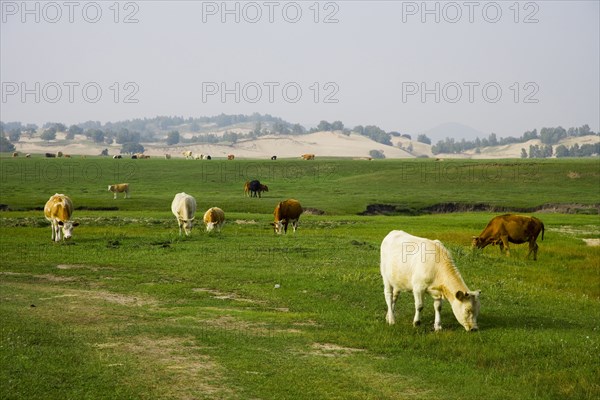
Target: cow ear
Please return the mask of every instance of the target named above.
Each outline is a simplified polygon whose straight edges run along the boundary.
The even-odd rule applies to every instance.
[[[468,293],[463,292],[459,290],[458,292],[457,290],[455,297],[460,301],[462,301],[469,296]]]
[[[193,217],[188,221],[194,221],[195,219],[195,217]]]

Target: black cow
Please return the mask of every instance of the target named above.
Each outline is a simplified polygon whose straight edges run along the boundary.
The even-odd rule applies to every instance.
[[[54,153],[45,153],[45,157],[48,158],[55,158],[56,156],[56,154]]]
[[[276,159],[277,161],[277,156],[275,155],[271,157],[271,160],[275,161]]]

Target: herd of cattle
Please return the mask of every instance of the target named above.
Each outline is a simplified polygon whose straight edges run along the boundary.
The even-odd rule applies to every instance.
[[[405,291],[413,291],[415,306],[414,326],[420,325],[420,315],[423,308],[423,296],[426,291],[434,298],[434,330],[441,330],[441,310],[443,298],[448,301],[457,320],[467,331],[478,331],[477,319],[480,306],[480,291],[470,291],[455,265],[450,253],[439,240],[432,240],[414,236],[402,231],[393,230],[383,239],[380,249],[380,270],[384,286],[384,295],[387,306],[386,320],[388,324],[395,324],[394,309],[399,293]],[[529,248],[528,258],[532,252],[536,261],[538,246],[536,241],[540,233],[544,238],[544,223],[535,217],[506,214],[492,218],[480,235],[472,237],[472,247],[481,249],[489,245],[499,245],[501,251],[509,255],[509,243],[519,244],[528,242]],[[58,242],[62,239],[71,239],[74,227],[80,224],[72,221],[73,203],[68,196],[58,193],[50,197],[44,208],[45,218],[51,222],[52,240]],[[175,195],[171,205],[171,210],[177,220],[180,235],[190,235],[194,224],[197,203],[194,197],[182,192]],[[298,200],[289,199],[278,203],[275,207],[273,227],[277,234],[287,233],[288,223],[292,225],[295,234],[300,216],[304,211]],[[213,206],[205,212],[203,219],[207,231],[220,231],[225,221],[225,215],[222,209]],[[245,183],[244,190],[247,196],[255,192],[259,196],[262,191],[268,191],[267,187],[256,180]],[[108,190],[114,193],[115,200],[118,193],[124,193],[127,199],[129,192],[129,184],[116,184],[109,186]]]
[[[181,153],[185,159],[208,160],[212,159],[212,155],[195,154],[191,151],[184,151]],[[68,154],[64,154],[60,151],[54,153],[45,153],[45,158],[60,158],[62,157],[69,158],[72,156]],[[141,153],[130,154],[130,159],[149,159],[151,156]],[[303,154],[299,157],[304,160],[315,160],[315,154]],[[235,160],[235,154],[229,154],[226,156],[227,160]],[[112,159],[122,159],[124,155],[118,154],[120,155],[113,155]],[[171,154],[167,153],[163,155],[165,159],[170,159],[172,158]],[[12,155],[13,158],[19,156],[19,152],[13,152]],[[269,158],[274,161],[277,160],[277,156],[275,154]],[[28,153],[24,156],[27,158],[30,158],[32,154]]]

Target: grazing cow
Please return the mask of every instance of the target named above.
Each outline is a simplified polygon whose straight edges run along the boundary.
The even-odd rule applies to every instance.
[[[128,198],[129,192],[129,184],[127,183],[121,183],[123,184],[119,184],[109,185],[107,190],[114,193],[114,199],[117,199],[117,193],[124,193],[124,198]]]
[[[45,153],[45,157],[48,158],[55,158],[56,156],[56,154],[54,153]]]
[[[51,222],[52,232],[52,240],[57,242],[61,240],[61,230],[65,241],[72,237],[73,228],[79,225],[79,222],[69,221],[73,211],[73,204],[70,198],[66,195],[58,193],[50,197],[50,198],[45,205],[44,210],[44,215],[47,220]]]
[[[186,159],[192,159],[192,151],[183,151],[182,154],[185,158]]]
[[[171,159],[171,155],[167,153],[165,155],[165,159]]]
[[[30,158],[31,156],[30,152],[29,154],[28,152],[25,156],[26,158]]]
[[[232,154],[228,154],[230,155],[227,155],[227,160],[234,160],[235,158],[236,157]]]
[[[246,181],[244,185],[244,193],[246,197],[250,197],[250,181]]]
[[[122,159],[122,155],[113,155],[113,159]]]
[[[474,236],[472,242],[472,247],[476,247],[482,249],[490,244],[494,245],[499,244],[501,253],[506,247],[506,255],[510,256],[509,242],[517,244],[528,242],[529,244],[528,258],[533,251],[535,261],[537,257],[538,246],[536,242],[538,236],[541,232],[543,241],[544,235],[544,224],[538,219],[534,217],[505,214],[492,219],[483,231],[479,236]]]
[[[71,155],[70,154],[66,154],[65,153],[64,158],[71,158]]]
[[[211,207],[204,215],[203,220],[206,225],[206,231],[209,232],[216,228],[219,233],[225,221],[225,216],[223,210],[217,207]]]
[[[298,201],[294,199],[289,199],[277,204],[274,211],[274,224],[273,222],[274,229],[277,234],[287,233],[288,224],[292,223],[294,233],[296,232],[299,218],[303,211],[302,207]]]
[[[301,157],[303,160],[313,160],[315,159],[315,155],[313,154],[305,154],[301,155]]]
[[[13,159],[15,157],[18,157],[18,152],[13,152],[12,155]]]
[[[56,158],[58,158],[63,157],[63,153],[60,151],[59,150],[56,154]]]
[[[213,158],[209,155],[207,155],[203,157],[205,158],[203,159],[207,160],[211,160]]]
[[[277,156],[275,155],[274,154],[271,158],[272,162],[273,161],[277,160]]]
[[[381,262],[380,268],[384,286],[384,294],[387,305],[387,311],[386,320],[390,325],[395,323],[394,312],[395,305],[400,291],[413,291],[416,312],[413,321],[414,326],[420,325],[420,315],[423,308],[423,296],[426,291],[433,297],[435,314],[434,330],[438,331],[442,329],[441,320],[442,299],[448,300],[451,305],[453,313],[460,324],[468,331],[478,331],[477,321],[480,305],[479,296],[481,291],[470,291],[458,271],[449,252],[440,241],[427,239],[414,236],[402,231],[393,230],[382,240],[380,258]]]
[[[193,227],[193,222],[195,218],[196,206],[196,201],[194,197],[183,192],[176,194],[172,202],[171,209],[177,220],[179,228],[179,235],[182,236],[182,228],[186,236],[189,236]]]
[[[249,188],[251,196],[252,197],[257,197],[261,198],[261,193],[264,191],[268,191],[268,187],[266,185],[262,185],[258,180],[253,180],[249,182]]]

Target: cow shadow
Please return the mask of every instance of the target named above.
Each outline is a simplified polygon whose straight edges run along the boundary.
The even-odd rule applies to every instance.
[[[488,331],[493,330],[519,329],[536,331],[551,330],[579,330],[589,328],[579,322],[571,320],[561,317],[545,315],[534,315],[524,312],[522,316],[516,315],[505,315],[481,313],[478,318],[478,323],[480,330]]]

